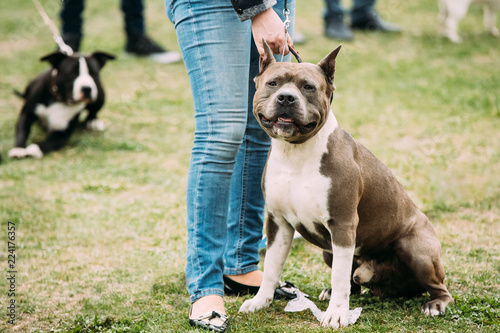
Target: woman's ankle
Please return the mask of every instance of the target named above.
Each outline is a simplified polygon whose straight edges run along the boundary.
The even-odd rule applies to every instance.
[[[189,317],[190,319],[198,318],[199,316],[211,311],[217,311],[224,314],[226,313],[225,311],[223,299],[220,295],[207,295],[195,301],[191,306]]]
[[[239,283],[251,286],[260,286],[262,282],[263,276],[263,272],[259,270],[256,270],[251,272],[243,274],[235,275],[226,275],[231,279]]]

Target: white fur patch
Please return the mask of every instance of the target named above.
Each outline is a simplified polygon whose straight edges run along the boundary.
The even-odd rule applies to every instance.
[[[74,83],[73,90],[73,100],[78,101],[82,99],[82,87],[89,87],[91,90],[91,100],[94,101],[97,99],[98,94],[96,85],[94,79],[90,76],[88,68],[88,64],[82,55],[79,59],[79,74]]]
[[[328,138],[338,125],[334,115],[330,112],[326,123],[316,136],[301,144],[292,144],[273,139],[271,151],[266,169],[265,184],[265,198],[268,209],[275,217],[281,217],[294,226],[300,223],[310,230],[314,230],[312,222],[328,222],[329,214],[327,204],[328,192],[330,188],[330,178],[326,177],[320,173],[322,155],[327,152]]]
[[[69,105],[60,102],[56,102],[48,106],[42,104],[38,104],[35,110],[35,113],[39,118],[48,131],[61,131],[65,130],[68,126],[70,121],[87,106],[85,102],[75,103],[77,104]]]

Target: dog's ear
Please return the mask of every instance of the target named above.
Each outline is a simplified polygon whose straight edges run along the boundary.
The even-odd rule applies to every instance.
[[[334,77],[335,69],[335,61],[338,54],[342,46],[342,44],[341,44],[329,54],[322,60],[318,63],[318,65],[324,72],[328,83],[333,86]]]
[[[67,57],[67,55],[58,51],[53,53],[52,53],[40,58],[40,61],[48,61],[54,68],[58,68],[58,67],[63,59]]]
[[[259,74],[263,72],[269,65],[275,62],[275,60],[273,52],[267,43],[263,37],[262,42],[264,50],[264,55],[260,57],[259,66]]]
[[[108,53],[98,51],[93,53],[92,53],[91,57],[95,58],[98,62],[100,66],[100,68],[102,68],[108,60],[113,60],[117,58],[113,55]]]

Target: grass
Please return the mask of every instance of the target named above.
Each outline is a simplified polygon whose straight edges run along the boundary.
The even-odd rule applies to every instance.
[[[51,36],[30,1],[2,2],[0,13],[0,149],[5,161],[0,166],[0,270],[7,276],[7,220],[16,223],[16,326],[7,323],[8,281],[0,278],[0,331],[29,332],[173,332],[191,331],[187,322],[188,299],[183,276],[185,245],[185,184],[194,128],[193,111],[188,79],[183,64],[159,65],[143,59],[123,58],[107,64],[101,75],[109,98],[100,116],[109,127],[102,133],[76,132],[66,147],[39,160],[10,160],[5,157],[13,144],[14,129],[21,103],[11,90],[20,89],[47,65],[36,60],[55,49]],[[359,321],[345,332],[498,332],[500,328],[500,176],[500,40],[483,33],[481,8],[473,6],[459,26],[465,43],[454,45],[438,35],[437,2],[430,0],[408,3],[381,0],[378,11],[387,19],[403,25],[403,34],[357,33],[355,42],[345,43],[337,61],[334,111],[340,124],[391,168],[415,201],[431,219],[441,240],[448,287],[457,302],[443,318],[425,318],[418,309],[427,298],[380,300],[369,293],[351,298],[351,307],[364,307]],[[276,301],[267,311],[241,315],[237,311],[244,298],[226,298],[227,309],[233,320],[233,332],[323,332],[310,312],[284,313],[286,302]],[[121,55],[123,50],[122,18],[117,1],[107,0],[87,3],[84,52],[98,49]],[[284,271],[284,278],[294,282],[324,310],[328,306],[316,297],[329,280],[329,271],[322,262],[320,250],[300,239],[294,245]],[[304,61],[317,62],[339,43],[322,37],[322,0],[298,1],[297,27],[309,38],[306,45],[298,47]],[[162,1],[148,1],[147,6],[148,32],[163,45],[177,50],[174,28],[165,16]],[[59,1],[42,1],[50,16],[57,19]],[[40,140],[43,134],[36,129],[32,140]]]

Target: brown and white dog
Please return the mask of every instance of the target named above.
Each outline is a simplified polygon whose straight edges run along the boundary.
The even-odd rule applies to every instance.
[[[439,0],[439,17],[441,24],[442,34],[453,42],[458,43],[462,40],[458,33],[458,25],[460,21],[466,14],[471,3],[475,3],[483,5],[484,17],[484,24],[486,31],[495,36],[500,36],[499,31],[496,25],[496,11],[500,10],[500,0]]]
[[[376,295],[385,296],[413,295],[428,290],[431,300],[421,308],[426,315],[443,314],[452,297],[443,283],[445,276],[440,256],[440,243],[429,220],[415,205],[390,170],[369,151],[339,126],[330,106],[334,85],[335,60],[341,45],[317,64],[276,63],[269,47],[264,42],[266,53],[261,64],[261,72],[255,79],[257,90],[254,99],[254,114],[262,127],[273,140],[262,181],[262,186],[268,210],[267,234],[268,248],[264,265],[264,277],[260,289],[254,298],[243,302],[240,312],[251,312],[268,306],[278,285],[284,264],[292,243],[295,229],[307,240],[323,249],[325,261],[332,267],[331,292],[327,290],[321,294],[321,299],[330,299],[328,308],[321,322],[322,326],[338,328],[347,325],[351,287],[351,279],[372,289]],[[359,291],[359,285],[353,285],[352,291]]]

